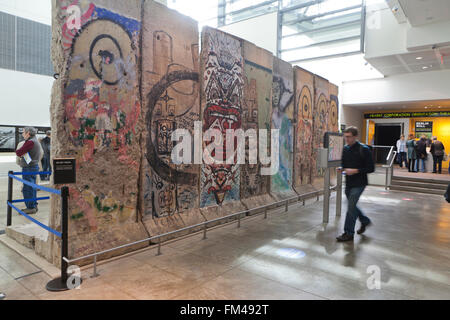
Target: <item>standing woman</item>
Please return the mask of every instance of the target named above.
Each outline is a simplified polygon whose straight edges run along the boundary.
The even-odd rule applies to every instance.
[[[396,145],[397,147],[398,157],[398,161],[401,169],[403,166],[403,161],[405,164],[405,168],[407,165],[407,149],[406,145],[405,136],[403,135],[402,134],[399,140],[398,140]]]
[[[413,168],[415,168],[415,164],[417,157],[415,149],[415,146],[416,142],[414,138],[415,138],[413,133],[409,135],[409,139],[406,143],[407,150],[408,164],[408,172],[418,172]]]

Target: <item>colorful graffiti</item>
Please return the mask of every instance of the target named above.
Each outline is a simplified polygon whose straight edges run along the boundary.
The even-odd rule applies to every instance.
[[[178,17],[176,13],[155,3],[149,3],[145,10],[149,14],[144,34],[145,49],[152,54],[144,54],[143,65],[143,85],[146,96],[145,119],[147,136],[145,157],[147,161],[144,167],[146,178],[143,185],[144,201],[144,215],[155,218],[168,217],[177,212],[181,212],[198,207],[198,192],[199,170],[198,165],[176,165],[172,163],[171,156],[174,144],[171,139],[173,132],[178,129],[187,129],[192,135],[194,128],[194,122],[199,120],[199,72],[198,38],[197,23],[185,22],[184,28],[179,29],[180,25],[169,26],[163,27],[165,19],[173,19]],[[174,53],[175,48],[187,48]]]
[[[270,129],[271,101],[270,102],[272,83],[272,70],[251,61],[245,59],[245,65],[244,69],[245,73],[244,100],[242,116],[242,127],[244,130],[253,129],[258,133],[258,129]],[[257,153],[259,150],[249,150],[248,139],[246,142],[246,163],[241,166],[241,199],[245,199],[265,194],[269,192],[270,180],[269,176],[261,176],[261,163],[253,164],[249,164],[249,156],[250,152]],[[257,50],[255,46],[252,50]],[[248,48],[250,45],[246,43]]]
[[[127,146],[131,145],[136,137],[136,127],[140,111],[140,104],[132,88],[137,86],[135,43],[139,26],[137,21],[125,23],[126,18],[119,19],[123,24],[113,21],[118,16],[103,9],[94,8],[91,20],[87,22],[75,36],[71,45],[69,79],[64,91],[65,99],[65,119],[72,144],[81,150],[78,158],[84,162],[93,161],[95,152],[111,149],[118,150],[120,154],[119,158],[126,164],[137,164],[128,157]],[[108,30],[109,34],[104,34],[99,30]]]
[[[275,58],[274,69],[272,93],[272,129],[276,129],[280,130],[279,137],[280,135],[279,168],[278,173],[271,177],[271,191],[275,193],[291,190],[292,186],[293,156],[294,139],[292,122],[294,118],[293,106],[294,102],[294,92],[293,73],[291,65],[281,60]]]
[[[294,168],[295,177],[294,178],[294,187],[299,188],[304,185],[312,184],[312,175],[311,164],[315,161],[312,154],[313,132],[313,111],[314,105],[313,94],[314,90],[313,75],[296,67],[295,71],[296,89],[297,131]]]
[[[203,32],[202,63],[203,83],[202,94],[204,98],[203,103],[203,132],[212,129],[216,129],[223,133],[224,148],[218,148],[212,156],[224,161],[226,160],[225,145],[225,135],[227,129],[241,129],[241,123],[244,79],[243,74],[243,62],[241,42],[233,37],[214,29],[206,28]],[[215,164],[203,164],[202,168],[201,181],[201,207],[213,205],[220,205],[227,201],[240,200],[240,170],[239,165]]]

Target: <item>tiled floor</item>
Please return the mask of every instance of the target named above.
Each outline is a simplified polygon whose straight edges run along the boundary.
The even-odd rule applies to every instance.
[[[292,205],[287,213],[282,209],[270,214],[268,220],[259,215],[243,221],[240,229],[236,228],[237,224],[227,225],[208,232],[208,240],[203,240],[200,234],[162,246],[163,255],[157,256],[154,248],[98,266],[99,277],[91,279],[92,270],[83,270],[82,275],[84,280],[81,289],[58,293],[50,293],[45,290],[45,284],[50,278],[33,266],[0,245],[0,292],[5,292],[8,299],[450,299],[450,206],[442,197],[393,191],[387,192],[381,188],[369,187],[361,199],[360,206],[373,221],[374,225],[362,236],[356,235],[354,243],[336,243],[335,236],[341,232],[345,216],[335,219],[333,201],[331,207],[331,219],[328,225],[322,225],[322,202],[313,202],[304,207],[300,204]],[[373,268],[380,270],[380,289],[369,289],[368,284],[374,275]]]

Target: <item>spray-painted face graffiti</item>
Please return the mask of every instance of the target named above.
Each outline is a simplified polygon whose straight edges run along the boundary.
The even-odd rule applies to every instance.
[[[243,74],[242,58],[239,54],[239,42],[233,39],[237,47],[233,49],[225,46],[227,41],[223,35],[216,34],[217,38],[210,42],[211,47],[208,56],[205,67],[204,75],[205,85],[206,107],[204,111],[204,117],[203,130],[204,132],[210,129],[216,129],[223,133],[223,148],[216,148],[212,155],[217,160],[222,161],[226,161],[227,157],[226,152],[226,130],[230,129],[235,130],[241,128],[241,118],[242,108],[241,104],[243,93]],[[206,165],[204,171],[205,178],[203,188],[207,188],[207,193],[214,196],[216,204],[222,204],[227,194],[232,188],[232,184],[239,184],[239,167],[235,165],[228,165],[214,164],[212,165]],[[234,146],[234,155],[236,151],[236,143]],[[210,143],[205,143],[205,149]]]
[[[134,20],[127,19],[126,28],[110,19],[100,19],[101,15],[107,17],[108,13],[102,9],[93,8],[93,20],[86,23],[76,35],[71,46],[69,81],[65,87],[66,115],[71,140],[74,146],[81,148],[80,155],[81,161],[92,161],[94,152],[111,147],[120,153],[119,159],[124,162],[130,164],[135,162],[128,158],[127,147],[131,145],[134,136],[140,109],[139,101],[134,98],[135,92],[131,89],[136,86],[136,56],[134,52],[134,37],[140,25]],[[108,30],[108,34],[100,34],[98,30]]]

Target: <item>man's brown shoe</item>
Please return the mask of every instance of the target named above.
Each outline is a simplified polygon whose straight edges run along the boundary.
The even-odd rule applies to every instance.
[[[359,230],[357,230],[357,234],[363,234],[366,230],[366,228],[372,224],[370,221],[369,223],[365,225],[363,223],[361,226]]]
[[[354,237],[351,235],[344,233],[342,235],[336,238],[338,242],[342,242],[353,241]]]

